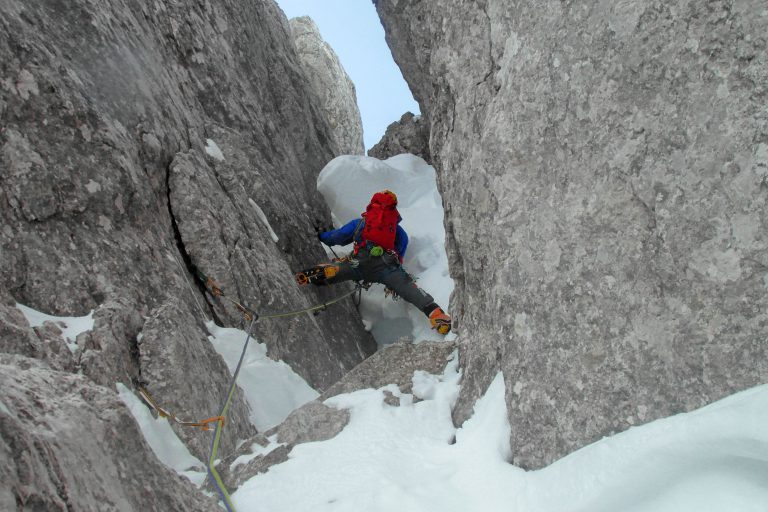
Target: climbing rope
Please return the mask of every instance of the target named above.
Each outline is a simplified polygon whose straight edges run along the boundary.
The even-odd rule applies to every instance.
[[[197,297],[197,295],[193,289],[188,277],[186,270],[182,265],[174,251],[171,251],[171,254],[176,262],[182,275],[193,298],[195,302],[197,308],[200,313],[202,318],[208,321],[208,319]]]
[[[271,319],[288,317],[325,309],[329,306],[338,302],[352,295],[360,290],[370,288],[370,283],[357,282],[355,288],[351,291],[326,302],[310,307],[292,311],[270,314],[260,315],[251,309],[228,297],[221,289],[218,283],[198,270],[198,277],[204,284],[211,294],[222,298],[233,304],[243,315],[246,321],[261,319]]]
[[[236,390],[236,383],[252,334],[253,327],[257,320],[266,319],[283,318],[325,309],[329,306],[338,302],[358,292],[362,294],[362,289],[370,287],[364,283],[357,283],[353,290],[324,303],[298,310],[264,315],[259,314],[226,295],[216,281],[197,270],[196,276],[205,286],[212,295],[223,298],[235,306],[240,312],[246,321],[250,322],[242,351],[220,409],[219,415],[199,421],[189,421],[180,419],[174,414],[159,406],[149,393],[143,386],[139,386],[138,391],[145,401],[158,415],[183,426],[201,428],[206,431],[211,430],[211,424],[216,423],[211,442],[207,466],[208,475],[216,488],[228,512],[236,512],[229,493],[215,466],[220,441],[227,414]]]
[[[226,416],[236,389],[236,383],[249,342],[252,336],[252,330],[256,321],[260,319],[268,319],[283,318],[302,314],[324,309],[333,304],[337,303],[353,294],[364,287],[363,283],[357,283],[356,287],[351,291],[321,304],[297,310],[286,312],[263,315],[259,314],[225,295],[215,280],[198,271],[198,277],[205,285],[212,295],[224,298],[234,305],[250,323],[243,348],[219,414],[215,431],[211,441],[211,447],[207,465],[209,475],[229,512],[235,512],[230,496],[215,466],[215,462]]]
[[[207,467],[209,475],[223,500],[228,512],[235,512],[234,506],[231,502],[231,498],[215,466],[216,457],[220,440],[224,425],[226,416],[236,389],[236,383],[247,349],[252,333],[252,328],[258,317],[254,316],[250,321],[245,342],[235,370],[232,376],[231,381],[219,414],[219,420],[212,438]]]
[[[200,271],[196,269],[196,276],[204,285],[212,295],[223,298],[232,304],[242,313],[244,318],[248,322],[258,317],[258,314],[231,298],[225,295],[218,284],[214,279],[207,276]]]
[[[301,314],[319,310],[325,310],[329,306],[338,302],[352,295],[365,286],[361,283],[357,283],[353,290],[324,303],[304,309],[288,312],[264,315],[259,318],[267,319],[282,318]]]

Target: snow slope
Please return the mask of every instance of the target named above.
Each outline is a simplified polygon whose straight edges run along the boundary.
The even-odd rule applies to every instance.
[[[400,393],[395,386],[360,391],[331,398],[325,404],[351,410],[351,423],[333,440],[296,446],[287,461],[246,482],[233,496],[238,511],[411,512],[768,512],[768,385],[745,391],[702,409],[637,427],[590,445],[539,471],[526,472],[506,462],[511,458],[503,379],[500,373],[476,405],[474,416],[458,430],[452,426],[450,411],[458,391],[459,375],[455,360],[450,362],[442,376],[414,375],[414,396]],[[401,399],[399,408],[383,402],[385,389]]]

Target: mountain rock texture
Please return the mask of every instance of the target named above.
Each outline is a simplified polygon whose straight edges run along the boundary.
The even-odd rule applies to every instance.
[[[292,37],[301,67],[313,92],[317,95],[320,107],[331,127],[331,140],[336,154],[364,154],[362,121],[357,103],[355,87],[340,62],[337,55],[328,43],[324,41],[317,26],[311,18],[304,16],[289,20]]]
[[[25,423],[42,421],[48,402],[57,406],[57,415],[74,415],[79,405],[59,403],[66,391],[97,396],[99,407],[81,411],[82,423],[103,425],[105,436],[125,436],[104,447],[104,455],[131,468],[120,472],[85,462],[92,432],[86,428],[51,450],[36,441],[55,432],[55,425],[24,438],[42,464],[105,479],[103,487],[116,486],[115,492],[161,492],[155,507],[134,497],[114,505],[118,509],[192,510],[199,508],[172,473],[160,479],[156,462],[115,394],[115,383],[144,384],[160,405],[186,418],[201,419],[217,414],[230,375],[207,339],[206,320],[237,327],[242,319],[228,297],[264,314],[301,309],[334,297],[343,290],[300,290],[293,281],[292,272],[327,258],[314,235],[313,225],[330,225],[330,215],[315,187],[316,174],[338,153],[330,125],[307,83],[290,36],[288,22],[272,0],[221,3],[204,1],[31,2],[2,0],[0,26],[5,36],[0,43],[0,275],[0,352],[14,359],[3,365],[2,376],[22,387],[0,386],[2,436],[16,456],[26,457],[10,403],[22,395],[25,382],[36,388],[24,407]],[[304,315],[256,323],[253,333],[269,346],[270,357],[285,360],[315,388],[325,390],[376,349],[350,301],[333,306],[334,315]],[[56,316],[82,316],[93,310],[94,328],[78,337],[76,352],[70,353],[54,324],[31,329],[15,306],[17,302]],[[236,394],[220,447],[225,454],[254,433],[241,392]],[[27,503],[27,467],[6,467],[1,499]],[[196,456],[205,459],[210,438],[200,430],[177,430]],[[102,487],[82,485],[70,509],[93,510]],[[228,298],[211,296],[196,279],[199,272],[217,279]],[[133,491],[120,487],[147,463],[153,466]],[[64,502],[51,507],[70,508],[55,478],[48,487]],[[122,463],[119,455],[132,450],[131,458]]]
[[[417,155],[431,165],[432,160],[429,150],[429,125],[422,116],[416,116],[410,112],[406,112],[399,121],[390,124],[381,140],[367,152],[368,156],[383,160],[399,154],[406,153]]]
[[[170,471],[154,457],[132,417],[115,393],[94,383],[84,376],[50,369],[43,361],[16,355],[0,354],[0,385],[3,391],[0,406],[0,510],[81,511],[126,510],[183,510],[206,511],[217,509],[215,501],[197,492],[190,482]]]
[[[451,308],[460,325],[463,388],[454,419],[462,422],[499,369],[504,373],[515,464],[538,468],[600,437],[650,420],[695,408],[736,391],[768,381],[768,113],[765,106],[768,101],[768,11],[762,1],[581,2],[484,0],[477,2],[379,0],[375,2],[391,49],[430,125],[430,148],[444,200],[451,269],[457,285]]]

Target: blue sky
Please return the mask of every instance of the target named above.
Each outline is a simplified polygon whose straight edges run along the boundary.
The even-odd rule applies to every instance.
[[[384,37],[384,32],[371,0],[276,0],[288,18],[307,15],[316,22],[323,38],[333,47],[346,71],[354,83],[363,124],[365,148],[369,149],[379,141],[389,124],[397,120],[408,110],[418,115],[419,108],[393,59]]]

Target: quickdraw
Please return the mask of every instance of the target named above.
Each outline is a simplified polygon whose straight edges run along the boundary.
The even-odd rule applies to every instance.
[[[193,421],[181,420],[174,414],[159,406],[152,397],[146,388],[139,386],[138,391],[140,395],[149,406],[157,413],[158,417],[162,417],[174,422],[182,426],[193,427],[198,427],[205,431],[211,430],[211,424],[218,422],[225,423],[225,416],[216,416],[199,421]]]

